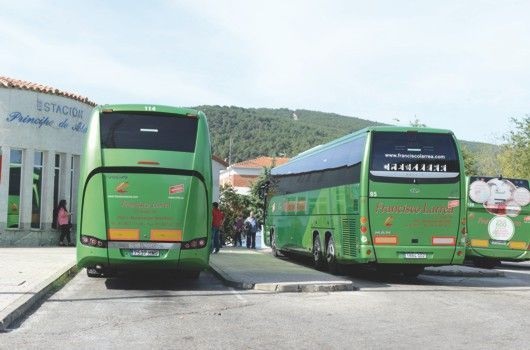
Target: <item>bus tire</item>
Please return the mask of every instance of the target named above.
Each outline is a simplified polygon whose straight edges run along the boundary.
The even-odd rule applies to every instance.
[[[327,241],[326,252],[326,260],[328,267],[329,272],[333,274],[338,274],[340,271],[340,267],[337,261],[336,256],[336,251],[333,238],[331,235]]]
[[[102,273],[98,272],[97,271],[95,268],[91,267],[87,267],[86,270],[87,276],[90,278],[100,278],[104,275]]]
[[[272,254],[274,257],[278,257],[279,255],[279,253],[276,244],[274,231],[271,231],[270,234],[270,238]]]
[[[324,266],[324,258],[322,253],[322,249],[320,239],[318,234],[316,234],[313,239],[313,263],[315,268],[318,269],[322,269]]]

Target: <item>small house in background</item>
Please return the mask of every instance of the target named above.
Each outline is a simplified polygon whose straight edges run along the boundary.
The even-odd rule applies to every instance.
[[[212,196],[212,201],[219,201],[220,176],[220,172],[224,170],[228,167],[229,164],[218,156],[212,155],[212,175],[213,179]]]
[[[240,194],[249,194],[253,183],[263,172],[264,167],[278,166],[287,162],[290,158],[282,157],[269,157],[264,156],[244,161],[230,165],[226,169],[221,171],[219,181],[221,186],[228,184],[231,184],[235,191]]]

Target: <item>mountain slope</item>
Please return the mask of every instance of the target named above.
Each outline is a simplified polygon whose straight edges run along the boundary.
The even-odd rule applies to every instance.
[[[330,113],[305,110],[299,110],[259,108],[244,108],[232,106],[216,106],[202,105],[193,108],[203,111],[207,117],[210,130],[213,152],[217,156],[228,160],[231,152],[231,163],[262,156],[284,156],[291,157],[314,146],[325,143],[368,126],[381,125],[385,124],[372,121]],[[462,141],[474,154],[482,149],[496,146],[482,143]],[[230,139],[232,139],[232,144],[230,153]]]

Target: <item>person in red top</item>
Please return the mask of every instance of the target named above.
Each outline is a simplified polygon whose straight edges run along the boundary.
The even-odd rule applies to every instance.
[[[224,216],[223,212],[219,209],[219,206],[217,202],[213,202],[212,217],[212,231],[213,249],[213,253],[218,253],[221,245],[220,242],[220,237],[219,233],[224,221]]]

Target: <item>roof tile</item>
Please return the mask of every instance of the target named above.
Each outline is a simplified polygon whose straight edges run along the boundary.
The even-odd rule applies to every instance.
[[[48,86],[30,82],[28,81],[20,80],[2,76],[0,76],[0,87],[20,89],[23,90],[29,90],[38,92],[67,97],[87,104],[93,106],[97,104],[87,98],[77,94],[67,92]]]
[[[270,157],[262,156],[257,158],[243,161],[238,163],[232,164],[233,167],[244,168],[258,168],[269,167],[273,165],[278,166],[283,164],[287,162],[290,158],[282,157]]]

